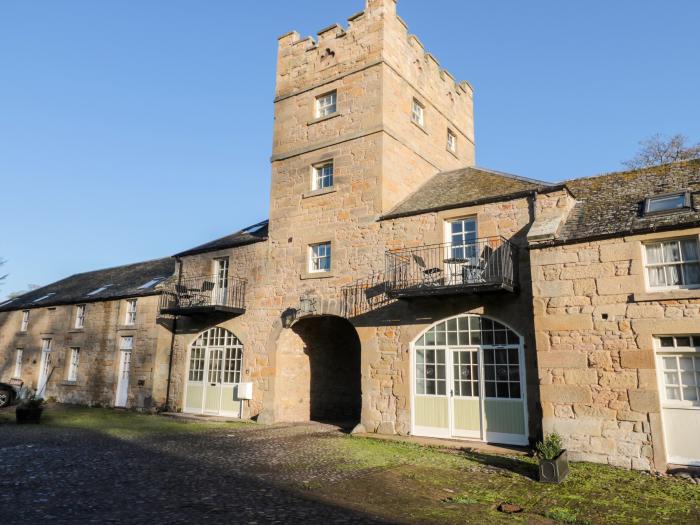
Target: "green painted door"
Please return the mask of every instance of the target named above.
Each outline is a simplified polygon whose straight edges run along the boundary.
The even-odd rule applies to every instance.
[[[481,419],[481,405],[479,395],[479,348],[461,348],[451,350],[451,382],[452,388],[451,392],[452,414],[452,435],[456,437],[465,437],[478,439],[482,437]]]
[[[205,384],[204,409],[204,413],[209,413],[218,414],[220,409],[222,389],[222,367],[223,349],[219,348],[212,348],[208,350],[208,357],[207,380]]]

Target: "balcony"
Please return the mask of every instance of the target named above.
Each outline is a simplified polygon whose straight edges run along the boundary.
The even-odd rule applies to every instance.
[[[445,243],[391,251],[386,252],[387,296],[394,298],[409,298],[425,296],[450,295],[507,291],[512,292],[517,291],[517,247],[502,237],[490,237],[459,245]]]
[[[193,316],[213,314],[240,315],[245,312],[245,297],[247,280],[235,277],[222,277],[211,275],[210,276],[184,277],[177,282],[164,286],[160,301],[160,314]]]

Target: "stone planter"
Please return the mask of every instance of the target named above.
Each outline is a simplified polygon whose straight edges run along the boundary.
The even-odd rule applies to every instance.
[[[38,424],[40,421],[41,415],[43,411],[43,407],[16,407],[16,424],[22,424],[31,423]]]
[[[565,479],[569,471],[568,459],[566,450],[563,450],[557,457],[551,460],[541,459],[539,466],[539,481],[547,483],[559,483]]]

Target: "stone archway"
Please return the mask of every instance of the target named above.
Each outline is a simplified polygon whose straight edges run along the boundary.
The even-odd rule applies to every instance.
[[[284,330],[278,341],[275,414],[276,421],[330,421],[346,425],[355,424],[360,420],[362,402],[361,393],[361,357],[359,336],[350,322],[343,318],[331,315],[302,317],[289,329]]]

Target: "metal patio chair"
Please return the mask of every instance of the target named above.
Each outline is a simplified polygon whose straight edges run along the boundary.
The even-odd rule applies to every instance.
[[[442,269],[435,267],[428,268],[423,258],[417,254],[413,254],[413,259],[417,266],[420,268],[422,281],[420,285],[431,286],[437,286],[440,284],[443,271]]]

